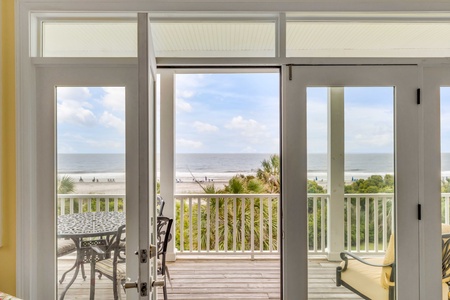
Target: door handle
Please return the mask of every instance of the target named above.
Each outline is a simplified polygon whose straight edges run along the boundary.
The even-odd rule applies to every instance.
[[[146,282],[141,283],[140,289],[137,282],[126,282],[124,285],[124,289],[136,288],[138,292],[139,292],[141,296],[146,296],[148,295],[147,284],[148,283],[144,283]]]
[[[161,287],[165,286],[165,275],[163,276],[159,279],[157,280],[153,280],[152,283],[152,287]]]
[[[151,243],[149,249],[150,249],[149,253],[149,257],[152,258],[157,256],[157,246],[152,244]]]
[[[124,288],[127,289],[135,288],[138,289],[138,283],[136,282],[127,282],[124,284]]]

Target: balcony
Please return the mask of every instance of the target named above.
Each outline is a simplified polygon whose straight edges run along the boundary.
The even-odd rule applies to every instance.
[[[184,255],[231,255],[246,256],[252,259],[256,256],[279,255],[279,235],[280,221],[278,217],[280,196],[275,194],[175,194],[176,204],[176,238],[173,242],[176,247],[176,253]],[[392,208],[394,194],[346,194],[344,198],[344,236],[345,250],[366,254],[383,254],[389,238],[393,222]],[[65,195],[61,194],[58,198],[58,214],[104,211],[125,211],[125,195],[99,195],[89,194],[81,195],[69,194]],[[308,194],[308,230],[309,234],[308,249],[311,254],[326,254],[328,250],[327,243],[327,223],[329,194]],[[450,193],[442,194],[443,222],[450,223]],[[227,239],[219,238],[226,235]],[[219,235],[214,234],[219,231]]]
[[[178,260],[169,263],[173,286],[169,291],[170,299],[188,299],[193,295],[201,295],[207,298],[212,293],[217,294],[220,299],[250,297],[272,299],[279,297],[280,250],[280,221],[278,217],[280,198],[277,194],[176,194],[175,198],[176,224],[173,245]],[[393,194],[346,194],[344,198],[344,242],[346,250],[366,255],[384,255],[393,222]],[[308,194],[308,233],[310,298],[319,298],[325,294],[331,298],[359,299],[345,288],[335,286],[335,268],[338,263],[328,261],[326,257],[328,252],[328,202],[331,196],[327,194]],[[124,211],[126,199],[124,195],[58,195],[58,213],[63,214],[102,211]],[[80,276],[67,294],[88,295],[88,281],[83,281]],[[450,207],[450,194],[442,194],[443,218],[448,222]],[[98,286],[98,295],[109,295],[111,287],[109,280],[105,279]],[[69,256],[59,259],[58,267],[61,272],[68,269],[73,262]],[[205,284],[193,285],[187,281],[195,279]],[[236,281],[237,274],[240,274],[239,285]],[[266,283],[263,290],[261,284],[262,280]],[[59,285],[60,292],[66,284]]]

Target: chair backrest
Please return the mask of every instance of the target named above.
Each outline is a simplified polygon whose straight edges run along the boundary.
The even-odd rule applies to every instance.
[[[171,229],[173,221],[174,220],[167,217],[159,216],[157,218],[157,251],[158,249],[157,255],[159,259],[160,255],[165,255],[167,248],[168,243],[171,239],[172,238]]]
[[[157,197],[156,210],[157,210],[156,212],[157,216],[163,216],[163,212],[165,204],[165,203],[162,197],[158,195]]]
[[[445,282],[449,282],[450,280],[450,234],[447,233],[442,235],[442,281]]]
[[[120,262],[124,262],[125,260],[126,237],[126,225],[123,225],[118,228],[117,235],[116,235],[111,239],[110,244],[106,252],[112,252],[113,254],[113,262],[115,263]]]

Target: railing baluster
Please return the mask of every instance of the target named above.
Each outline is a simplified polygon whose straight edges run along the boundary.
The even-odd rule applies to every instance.
[[[356,197],[356,252],[360,252],[360,221],[361,223],[360,214],[360,202],[361,198],[360,197]]]
[[[60,215],[65,215],[65,205],[66,199],[64,198],[58,198],[58,202],[60,203]]]
[[[198,246],[197,244],[198,252],[201,252],[201,235],[202,231],[201,220],[201,199],[202,198],[198,197],[198,201],[197,206],[198,204],[197,211],[197,240]]]
[[[70,209],[69,213],[72,214],[74,213],[74,199],[72,198],[69,199],[70,202],[69,211]]]
[[[445,206],[444,204],[445,210],[445,224],[450,224],[450,197],[448,196],[446,196],[444,197],[445,201]]]
[[[236,252],[237,234],[237,219],[236,215],[237,211],[236,204],[237,206],[237,200],[235,196],[233,199],[233,230],[232,234],[233,238],[233,252]]]
[[[180,227],[179,225],[180,233],[180,251],[183,252],[184,252],[185,248],[184,250],[184,204],[185,200],[184,198],[180,198]]]
[[[252,196],[250,200],[251,202],[251,259],[255,258],[254,257],[254,199]]]
[[[325,232],[325,222],[326,204],[325,205],[326,200],[324,197],[320,197],[321,201],[321,249],[320,249],[323,253],[325,250],[325,239],[326,241]]]
[[[260,248],[260,252],[263,252],[264,232],[264,226],[263,209],[264,205],[263,204],[264,198],[260,197],[262,198],[259,198],[259,208],[260,212],[259,221],[259,232]]]
[[[209,252],[210,250],[210,203],[211,199],[209,196],[207,199],[207,210],[206,212],[207,214],[206,218],[207,216],[206,230],[207,234],[206,239],[206,251]]]
[[[227,252],[228,252],[228,198],[224,198],[224,251]]]
[[[109,202],[109,197],[105,197],[105,211],[107,212],[111,211],[109,209],[109,204],[110,200]]]
[[[365,199],[365,230],[364,228],[365,236],[365,251],[368,252],[369,252],[369,240],[370,236],[369,229],[369,221],[370,203],[370,199],[371,198],[367,197]]]
[[[193,250],[193,239],[192,224],[193,220],[192,215],[192,197],[189,197],[189,232],[189,252],[192,252]]]
[[[116,196],[114,199],[114,212],[117,212],[118,210],[118,199]]]
[[[242,252],[245,252],[245,218],[246,212],[245,210],[246,206],[245,204],[246,198],[240,198],[241,200],[241,242]]]
[[[268,225],[269,233],[269,252],[273,253],[273,222],[272,213],[273,215],[272,206],[273,197],[268,197],[268,207],[269,227]]]
[[[347,219],[347,251],[351,251],[351,218],[351,197],[349,196],[348,195],[346,199]]]
[[[218,198],[216,198],[215,213],[215,251],[218,252],[219,250],[219,215],[220,199]]]
[[[99,212],[100,212],[100,204],[101,200],[98,196],[98,199],[97,197],[95,198],[96,202],[96,211]]]
[[[387,247],[387,214],[386,216],[387,210],[386,206],[387,200],[387,198],[383,198],[382,201],[382,211],[383,237],[383,251],[386,251]]]
[[[277,243],[277,251],[280,251],[281,236],[280,219],[280,214],[281,216],[280,209],[280,203],[281,199],[279,195],[277,195],[277,237],[276,235]]]
[[[378,205],[379,199],[378,197],[374,197],[374,251],[377,252],[379,251],[378,240],[378,235],[379,231],[378,226],[378,220],[379,212]]]
[[[315,197],[311,198],[313,199],[313,251],[316,252],[317,252],[317,198]]]
[[[124,198],[126,197],[122,198],[122,203],[123,211],[125,214],[126,210],[126,198]]]

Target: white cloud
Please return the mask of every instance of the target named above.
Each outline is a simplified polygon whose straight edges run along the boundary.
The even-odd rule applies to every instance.
[[[191,104],[190,104],[183,99],[181,98],[177,98],[176,101],[176,111],[179,112],[179,111],[190,112],[192,111],[192,108]]]
[[[100,124],[108,128],[115,128],[119,133],[123,134],[125,131],[125,124],[124,120],[121,119],[114,115],[110,113],[105,111],[100,118],[99,121]]]
[[[393,151],[394,132],[393,123],[393,110],[382,108],[352,107],[345,110],[345,126],[346,152],[368,152]]]
[[[102,99],[103,104],[106,109],[114,111],[124,112],[125,110],[125,88],[123,87],[103,87],[102,89],[104,90],[105,94]]]
[[[176,112],[191,112],[193,108],[191,104],[186,100],[191,98],[196,95],[200,88],[205,85],[204,79],[205,75],[203,74],[176,74]]]
[[[195,121],[193,125],[195,129],[199,132],[214,132],[218,131],[219,128],[216,126],[210,124],[197,121]]]
[[[96,124],[97,120],[93,112],[89,108],[84,107],[83,102],[76,101],[72,100],[66,100],[60,102],[58,98],[57,109],[57,119],[58,123],[67,123],[85,126],[92,126]]]
[[[232,119],[229,123],[225,125],[226,128],[234,130],[238,130],[242,136],[248,137],[263,136],[267,136],[266,130],[266,126],[252,119],[245,119],[241,116],[237,116]]]
[[[92,96],[88,88],[86,87],[58,87],[57,90],[57,97],[58,101],[71,100],[76,100],[77,102],[81,102],[87,100]]]
[[[92,96],[90,93],[88,88],[84,87],[57,87],[57,119],[58,123],[66,123],[80,125],[89,127],[95,125],[97,122],[95,115],[91,110],[93,106],[89,101]]]
[[[202,142],[198,141],[189,140],[185,139],[177,139],[176,144],[177,142],[177,148],[182,148],[182,147],[198,149],[202,147],[203,146]]]

